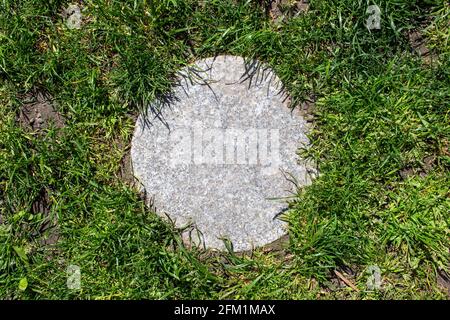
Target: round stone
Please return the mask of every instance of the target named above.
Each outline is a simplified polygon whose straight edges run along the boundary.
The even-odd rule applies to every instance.
[[[287,202],[295,193],[297,188],[310,183],[310,166],[297,155],[298,148],[307,146],[307,123],[298,112],[288,107],[281,82],[271,69],[256,60],[246,62],[242,57],[230,56],[201,59],[178,74],[178,82],[170,94],[152,103],[145,114],[139,116],[132,141],[131,156],[134,174],[142,189],[146,192],[149,203],[161,216],[169,217],[179,228],[190,226],[192,231],[186,236],[193,242],[206,248],[224,249],[224,239],[230,240],[235,251],[245,251],[275,241],[287,232],[287,225],[280,218],[287,207]]]

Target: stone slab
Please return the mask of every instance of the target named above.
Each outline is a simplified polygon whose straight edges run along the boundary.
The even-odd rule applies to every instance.
[[[207,248],[224,249],[223,238],[230,239],[235,251],[245,251],[275,241],[287,232],[286,223],[279,219],[281,214],[287,207],[287,198],[295,195],[296,187],[310,183],[310,166],[296,155],[299,147],[307,146],[307,124],[300,114],[288,108],[280,80],[268,67],[255,60],[249,62],[237,56],[220,56],[201,60],[181,71],[178,77],[179,82],[171,94],[151,104],[147,112],[138,118],[132,142],[131,155],[134,175],[151,200],[151,204],[160,215],[168,217],[180,228],[188,225],[195,226],[196,233],[190,233],[192,241]]]

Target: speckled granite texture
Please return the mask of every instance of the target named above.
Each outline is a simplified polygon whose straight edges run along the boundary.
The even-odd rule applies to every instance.
[[[279,214],[287,208],[286,197],[292,196],[296,189],[294,182],[301,186],[310,183],[310,167],[297,156],[297,149],[308,144],[306,136],[307,123],[296,111],[291,111],[283,100],[280,81],[270,69],[256,61],[245,62],[243,58],[231,56],[219,56],[198,61],[180,72],[179,85],[175,86],[171,95],[153,103],[149,108],[147,115],[141,115],[138,120],[132,142],[131,157],[135,176],[147,193],[158,214],[169,217],[179,228],[191,224],[197,231],[191,234],[191,241],[207,248],[224,249],[223,238],[231,240],[235,251],[243,251],[270,243],[286,233],[286,223],[279,219]]]

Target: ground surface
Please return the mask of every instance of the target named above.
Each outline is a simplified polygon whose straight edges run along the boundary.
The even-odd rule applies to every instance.
[[[150,5],[148,1],[80,1],[83,22],[66,25],[68,4],[64,1],[4,1],[0,2],[0,238],[0,297],[8,299],[88,298],[95,299],[163,298],[392,299],[418,298],[443,299],[448,295],[450,126],[448,105],[450,84],[449,5],[444,1],[381,1],[381,30],[367,31],[366,2],[313,0],[299,5],[287,1],[276,11],[270,1],[217,1],[169,0]],[[130,175],[127,161],[136,115],[150,101],[165,94],[174,82],[176,72],[196,59],[228,53],[257,59],[272,66],[290,93],[290,104],[301,109],[314,126],[310,136],[311,148],[301,154],[317,163],[320,176],[308,187],[300,189],[285,215],[289,223],[289,239],[242,255],[188,249],[183,244],[181,233],[145,207],[145,196],[121,177]],[[79,266],[82,284],[77,291],[67,286],[69,264]],[[382,284],[373,286],[371,272],[380,268]]]

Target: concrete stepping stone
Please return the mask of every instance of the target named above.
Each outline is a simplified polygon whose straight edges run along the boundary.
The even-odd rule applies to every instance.
[[[145,114],[139,116],[132,141],[131,157],[134,174],[140,186],[148,194],[149,202],[159,215],[169,217],[177,227],[193,226],[185,237],[196,245],[221,250],[225,249],[223,239],[230,240],[235,251],[246,251],[275,241],[287,232],[287,224],[279,218],[287,207],[287,200],[295,194],[297,187],[310,183],[312,167],[297,156],[298,149],[307,145],[307,124],[300,114],[288,108],[281,82],[271,69],[256,60],[246,62],[242,57],[229,56],[202,59],[180,71],[177,84],[171,94],[152,103]]]

